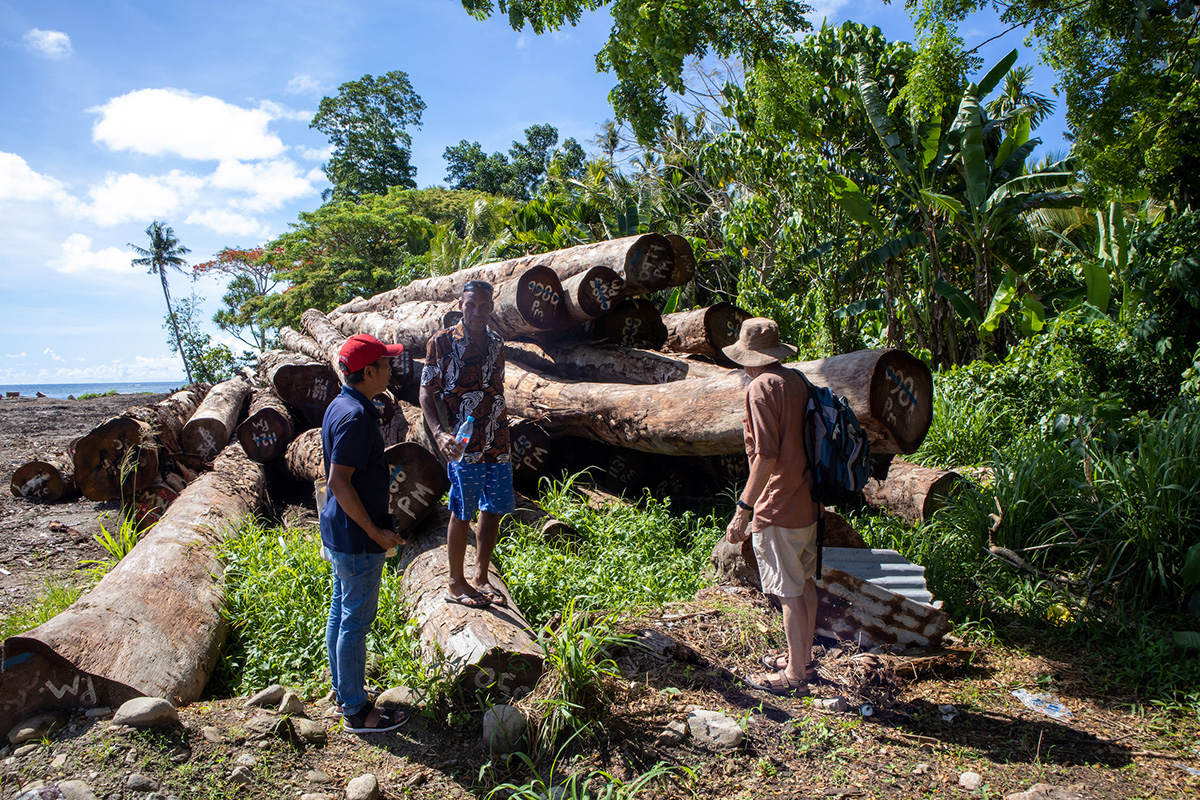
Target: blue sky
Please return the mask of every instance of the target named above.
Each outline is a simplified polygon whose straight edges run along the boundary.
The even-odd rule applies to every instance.
[[[0,0],[0,313],[0,384],[182,380],[182,364],[169,353],[162,324],[165,307],[158,279],[130,265],[129,242],[143,244],[150,220],[166,220],[199,264],[225,246],[253,246],[279,235],[299,213],[319,206],[328,141],[307,126],[322,96],[361,76],[403,69],[427,105],[421,128],[411,131],[418,186],[444,184],[443,149],[464,139],[480,142],[488,152],[505,151],[532,124],[549,123],[593,150],[588,142],[611,113],[606,97],[614,78],[595,72],[594,59],[612,24],[606,14],[588,15],[577,27],[540,37],[512,31],[503,19],[474,21],[456,0],[317,0],[185,3],[102,0]],[[902,3],[830,1],[818,5],[814,18],[879,25],[890,39],[913,38]],[[969,20],[960,31],[970,47],[1003,29],[984,13]],[[1013,47],[1022,47],[1021,63],[1034,63],[1035,55],[1012,33],[981,51],[989,65]],[[215,279],[204,279],[194,286],[212,316],[223,290]],[[1038,131],[1049,148],[1063,149],[1061,112]],[[193,287],[183,275],[172,274],[172,296],[185,298]],[[1039,67],[1035,89],[1050,94],[1053,75]]]

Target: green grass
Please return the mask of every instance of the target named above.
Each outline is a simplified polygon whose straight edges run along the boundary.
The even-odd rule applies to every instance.
[[[111,390],[101,393],[85,393],[81,394],[76,397],[77,400],[83,400],[103,397],[114,396],[118,394],[116,390]]]
[[[35,600],[14,610],[0,618],[0,640],[23,633],[48,621],[73,603],[84,591],[84,587],[67,584],[55,576],[46,579],[43,590]]]
[[[226,617],[231,627],[217,681],[233,694],[243,694],[277,682],[314,693],[328,687],[321,677],[328,665],[324,637],[331,591],[331,566],[320,558],[320,535],[313,529],[283,529],[247,521],[238,535],[226,543],[222,556],[226,564]],[[374,654],[375,680],[389,686],[429,687],[441,679],[440,673],[421,665],[418,631],[400,603],[400,576],[389,562],[384,572],[377,617],[367,643],[369,653]]]
[[[595,511],[571,493],[571,480],[546,484],[540,502],[549,513],[578,530],[580,541],[546,541],[537,530],[521,526],[499,542],[494,556],[518,605],[532,624],[542,624],[573,601],[581,608],[607,609],[656,604],[691,597],[704,583],[703,576],[713,546],[724,531],[724,523],[711,517],[701,518],[690,513],[674,514],[667,502],[649,499],[639,507],[621,504]]]

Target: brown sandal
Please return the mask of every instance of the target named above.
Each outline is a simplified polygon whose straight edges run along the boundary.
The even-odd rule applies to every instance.
[[[784,669],[778,671],[756,675],[751,675],[746,678],[747,682],[751,687],[780,696],[806,696],[809,692],[808,684],[802,679],[789,680]]]
[[[769,670],[776,671],[781,671],[786,670],[789,660],[787,654],[782,654],[774,655],[769,653],[760,658],[760,663]],[[805,681],[809,683],[813,683],[821,680],[817,672],[815,661],[810,661],[806,667],[805,672]]]

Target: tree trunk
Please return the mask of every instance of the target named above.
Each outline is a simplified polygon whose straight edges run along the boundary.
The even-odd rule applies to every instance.
[[[665,344],[668,334],[660,313],[652,302],[644,298],[627,298],[617,305],[607,314],[585,324],[582,329],[586,335],[598,341],[632,348],[659,349]]]
[[[593,382],[637,384],[657,384],[699,377],[716,377],[730,375],[731,369],[695,360],[678,358],[656,352],[606,344],[586,343],[574,339],[543,343],[505,342],[505,359],[518,362],[527,368],[565,380]]]
[[[385,448],[384,455],[391,477],[389,488],[389,511],[395,518],[397,533],[403,535],[423,520],[438,504],[442,496],[449,488],[449,482],[444,469],[435,456],[423,447],[411,442],[404,442]],[[289,472],[297,479],[314,484],[325,479],[321,433],[319,429],[312,429],[299,435],[286,450],[285,463]]]
[[[570,320],[569,325],[573,326],[601,316],[612,310],[626,295],[625,281],[616,271],[604,266],[595,266],[585,272],[581,272],[562,281],[563,291],[563,298]]]
[[[327,362],[280,350],[273,350],[263,353],[258,362],[258,374],[260,381],[273,387],[280,398],[298,411],[302,420],[308,427],[319,426],[329,404],[340,391],[341,382]]]
[[[744,394],[748,379],[743,371],[731,371],[724,376],[645,386],[604,383],[566,383],[509,363],[506,368],[505,382],[506,404],[512,413],[542,423],[551,434],[567,433],[623,447],[669,455],[717,455],[743,451]],[[927,367],[910,355],[898,350],[859,351],[818,361],[787,365],[805,373],[814,384],[827,386],[846,397],[867,434],[873,453],[913,452],[922,441],[931,421],[931,379]]]
[[[4,642],[5,669],[0,674],[0,729],[7,730],[20,719],[39,712],[68,707],[116,706],[136,696],[161,697],[179,706],[197,700],[215,666],[225,630],[222,614],[222,565],[213,552],[241,519],[259,511],[265,482],[263,466],[249,460],[236,443],[225,450],[210,471],[188,486],[157,524],[118,565],[89,592],[51,620],[22,635],[11,637]]]
[[[534,421],[510,417],[509,421],[510,431],[510,450],[515,480],[524,483],[533,483],[546,473],[551,445],[549,434],[543,426]]]
[[[342,375],[339,359],[341,349],[350,334],[345,334],[323,313],[315,309],[307,309],[302,316],[302,324],[321,354],[320,360],[328,361],[336,376]],[[397,356],[391,358],[391,374],[389,380],[389,386],[398,388],[413,381],[416,376],[413,364],[413,354],[407,345],[404,352]],[[356,331],[356,333],[371,333],[368,331]],[[382,341],[389,341],[377,336]]]
[[[394,307],[385,312],[366,311],[345,313],[332,319],[338,330],[345,336],[362,333],[371,335],[385,343],[403,345],[406,351],[423,357],[429,341],[440,331],[456,324],[461,317],[457,301],[436,302],[424,301],[411,301]]]
[[[180,437],[184,426],[209,390],[208,384],[194,384],[151,406],[138,406],[96,427],[76,443],[74,457],[76,480],[83,495],[94,500],[132,500],[136,492],[148,488],[159,474],[159,447],[170,453],[182,453]]]
[[[207,461],[213,459],[229,442],[236,428],[247,398],[252,388],[248,380],[241,376],[237,376],[214,386],[183,428],[181,442],[184,452],[197,455]]]
[[[671,246],[673,255],[673,267],[668,282],[669,287],[679,287],[683,286],[693,279],[697,264],[693,249],[687,239],[677,234],[666,234],[665,237]]]
[[[296,424],[291,411],[269,384],[254,390],[246,419],[237,428],[236,435],[248,457],[257,462],[266,463],[282,456],[295,434]]]
[[[287,326],[283,326],[280,330],[280,342],[285,350],[300,354],[318,361],[326,361],[325,352],[318,343],[312,338]]]
[[[884,481],[869,479],[863,491],[865,502],[873,508],[890,511],[911,524],[915,524],[930,518],[934,511],[945,506],[948,497],[964,479],[956,472],[919,466],[899,459],[894,459]]]
[[[13,496],[41,502],[54,502],[72,497],[79,494],[79,488],[75,480],[75,468],[73,458],[69,452],[25,463],[18,467],[12,475],[10,486]]]
[[[737,342],[742,322],[750,317],[749,313],[729,303],[719,303],[710,307],[664,315],[662,320],[667,330],[667,338],[663,349],[669,352],[686,353],[703,355],[723,363],[731,363],[723,353],[722,348]]]
[[[531,626],[518,609],[494,566],[489,573],[489,583],[507,597],[508,607],[493,606],[475,610],[448,600],[449,574],[446,531],[450,516],[447,508],[439,506],[438,512],[416,530],[402,551],[401,566],[404,572],[399,593],[411,603],[410,615],[421,627],[422,648],[428,661],[459,665],[458,686],[469,693],[479,690],[505,697],[521,696],[532,689],[542,672],[543,655],[531,634]],[[468,575],[474,570],[475,551],[473,532],[463,561]]]

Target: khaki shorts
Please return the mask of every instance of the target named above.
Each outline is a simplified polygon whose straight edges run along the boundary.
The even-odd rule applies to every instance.
[[[803,593],[804,584],[815,576],[817,557],[817,522],[806,527],[797,529],[770,526],[752,532],[752,544],[759,566],[763,593],[784,597],[796,597]]]

